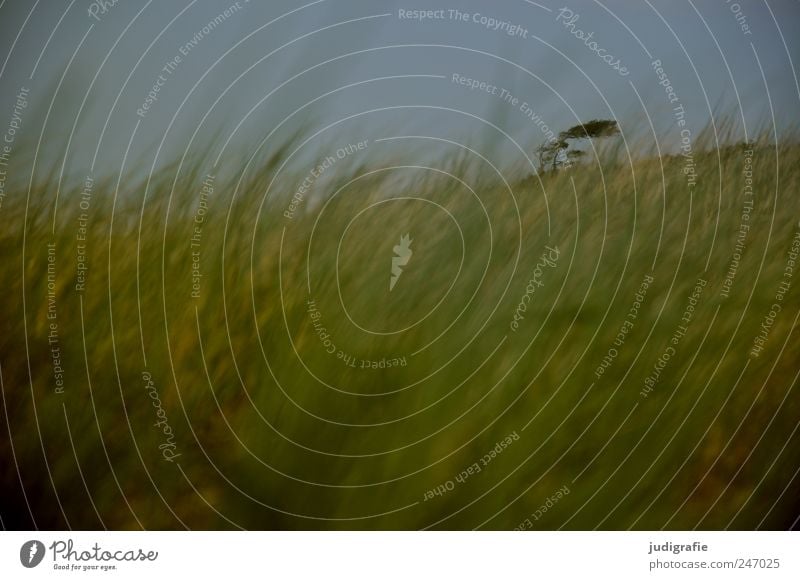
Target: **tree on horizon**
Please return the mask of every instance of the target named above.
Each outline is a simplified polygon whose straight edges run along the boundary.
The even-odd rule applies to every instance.
[[[537,148],[540,172],[545,172],[549,169],[554,172],[560,165],[568,164],[584,155],[583,151],[576,149],[569,149],[574,142],[586,139],[604,138],[619,134],[619,128],[616,120],[600,119],[595,119],[588,122],[576,125],[560,133],[556,139],[544,143]]]

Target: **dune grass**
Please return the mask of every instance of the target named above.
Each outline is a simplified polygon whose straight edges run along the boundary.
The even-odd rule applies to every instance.
[[[80,204],[84,183],[63,184],[54,217],[55,178],[9,192],[0,213],[5,295],[0,348],[4,398],[2,456],[4,524],[26,528],[33,521],[41,527],[343,529],[489,528],[787,528],[797,515],[797,377],[800,348],[794,328],[800,301],[793,281],[758,358],[749,353],[779,289],[800,217],[800,149],[790,141],[776,146],[765,140],[695,154],[697,185],[689,189],[681,156],[582,165],[505,184],[481,159],[475,171],[487,177],[474,186],[438,171],[365,165],[305,197],[290,220],[284,214],[303,175],[276,174],[281,152],[238,179],[216,177],[204,159],[162,169],[148,181],[95,179],[86,211]],[[752,150],[754,204],[741,258],[725,290],[743,218],[746,152]],[[393,247],[408,233],[413,253],[395,287],[389,291]],[[85,251],[86,286],[76,291],[78,251]],[[63,393],[54,382],[54,346],[63,372]],[[646,381],[667,355],[650,390]],[[548,499],[566,486],[569,492],[555,502]]]

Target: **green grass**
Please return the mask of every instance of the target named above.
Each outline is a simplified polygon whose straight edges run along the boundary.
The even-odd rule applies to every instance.
[[[119,528],[334,528],[515,528],[529,518],[534,528],[787,528],[797,515],[795,471],[800,463],[796,380],[800,350],[794,326],[800,302],[793,283],[759,358],[748,354],[774,299],[800,219],[800,149],[795,144],[754,144],[754,206],[744,253],[727,299],[720,294],[742,220],[744,146],[697,154],[698,184],[690,193],[680,157],[585,165],[512,183],[513,197],[480,159],[472,169],[482,177],[473,192],[445,174],[415,169],[380,170],[351,181],[339,173],[330,191],[344,187],[338,196],[305,199],[293,221],[282,216],[302,176],[280,174],[265,199],[283,152],[237,181],[218,178],[201,231],[199,298],[192,298],[192,227],[208,162],[195,160],[176,177],[175,166],[153,175],[142,211],[145,183],[127,179],[96,181],[88,221],[86,291],[75,292],[80,183],[61,188],[53,234],[54,179],[8,192],[1,212],[4,291],[0,348],[5,405],[16,460],[37,523],[44,527],[100,527]],[[47,313],[47,243],[55,242],[56,304],[65,393],[55,393]],[[3,489],[10,490],[0,512],[8,524],[29,525],[8,439],[0,438]],[[697,279],[707,280],[689,327],[648,398],[639,394],[679,324]],[[326,350],[307,311],[310,298],[337,350],[361,360],[402,359],[408,364],[386,369],[354,368]],[[594,373],[612,346],[646,275],[655,278],[617,356],[599,380]],[[560,250],[556,267],[546,267],[517,331],[509,325],[545,246]],[[158,446],[164,442],[142,372],[150,372],[180,457],[173,463],[164,460]],[[514,430],[520,437],[446,494],[425,500],[425,494],[478,462]],[[392,247],[409,232],[414,253],[393,291],[388,292]],[[537,520],[529,517],[565,484],[571,492]]]

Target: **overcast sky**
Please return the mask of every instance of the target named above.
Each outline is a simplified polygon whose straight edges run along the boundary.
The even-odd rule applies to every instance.
[[[120,0],[103,15],[86,0],[58,2],[0,1],[1,122],[11,118],[18,89],[29,88],[31,105],[23,121],[24,140],[42,144],[41,165],[61,159],[71,136],[65,165],[76,174],[86,173],[97,156],[93,171],[116,170],[130,141],[130,159],[167,162],[186,151],[211,146],[212,154],[240,158],[285,120],[265,147],[265,151],[301,130],[310,135],[336,122],[310,143],[309,151],[321,151],[333,144],[405,134],[428,134],[481,143],[505,160],[514,148],[496,126],[528,151],[543,139],[542,127],[524,115],[522,102],[555,131],[592,118],[618,118],[627,137],[638,143],[649,132],[648,115],[666,149],[676,145],[678,132],[669,99],[651,63],[658,58],[695,134],[710,121],[712,111],[728,114],[751,134],[774,117],[781,130],[798,120],[800,97],[791,62],[798,63],[800,3],[795,0],[748,1],[702,0],[528,2],[524,0],[399,3],[394,1],[322,0],[311,5],[291,1],[244,2],[224,15],[234,3],[228,0],[164,1]],[[454,73],[506,90],[518,100],[514,105],[491,93],[452,82]],[[402,11],[437,10],[433,18],[422,21],[400,17]],[[144,114],[136,114],[158,82],[163,74],[156,98]],[[162,68],[179,55],[182,61],[167,75]],[[467,14],[466,20],[455,18],[452,8]]]

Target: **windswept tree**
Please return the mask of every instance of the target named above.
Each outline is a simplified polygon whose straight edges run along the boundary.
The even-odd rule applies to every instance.
[[[616,120],[598,120],[590,120],[588,123],[576,125],[560,133],[557,138],[546,142],[537,148],[540,171],[554,170],[563,165],[568,165],[585,154],[582,150],[569,148],[576,142],[586,139],[604,138],[619,134],[619,129]]]

